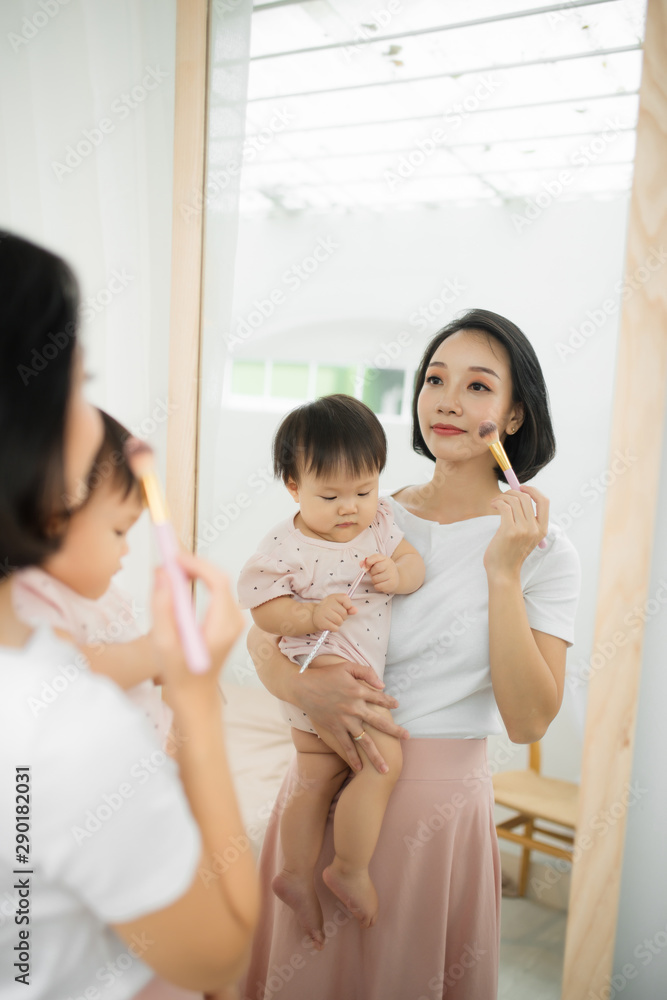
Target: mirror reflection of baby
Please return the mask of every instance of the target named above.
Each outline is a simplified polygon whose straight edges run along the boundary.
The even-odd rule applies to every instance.
[[[299,506],[298,513],[271,530],[240,573],[239,590],[241,605],[251,610],[254,621],[262,630],[281,636],[280,649],[297,664],[303,663],[324,629],[331,631],[308,670],[345,660],[370,665],[382,678],[389,634],[391,596],[416,591],[424,580],[424,562],[396,525],[389,502],[378,498],[379,476],[386,462],[386,440],[380,421],[366,405],[347,395],[332,395],[301,406],[284,418],[273,441],[274,470]],[[317,735],[305,713],[284,701],[282,705],[297,752],[297,789],[284,809],[280,827],[285,866],[273,882],[274,892],[290,906],[318,948],[323,945],[322,913],[313,879],[330,805],[350,771],[342,747],[331,733]],[[370,763],[359,741],[363,770],[353,775],[336,804],[334,827],[335,858],[322,874],[326,884],[366,928],[375,924],[379,902],[368,871],[389,798],[402,767],[400,741],[364,724],[390,769],[381,775]],[[361,567],[367,571],[351,600],[346,593]],[[359,740],[363,723],[352,737]]]
[[[125,460],[123,446],[130,432],[102,410],[104,439],[94,465],[86,499],[71,515],[63,544],[40,568],[31,567],[17,572],[13,578],[12,597],[17,615],[31,625],[49,625],[76,643],[85,655],[92,670],[106,675],[122,687],[148,718],[163,746],[167,741],[172,715],[155,684],[157,673],[150,635],[140,635],[132,602],[112,581],[128,551],[126,535],[144,509],[141,489]],[[41,711],[37,704],[32,710]]]

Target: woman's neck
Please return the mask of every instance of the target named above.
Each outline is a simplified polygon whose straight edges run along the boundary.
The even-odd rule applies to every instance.
[[[501,493],[493,468],[486,462],[447,463],[437,459],[431,482],[405,490],[405,501],[410,510],[418,516],[444,524],[497,513],[490,505],[491,501]]]
[[[5,646],[17,648],[22,648],[31,636],[33,630],[17,617],[14,610],[11,595],[11,579],[5,579],[0,584],[0,646]]]

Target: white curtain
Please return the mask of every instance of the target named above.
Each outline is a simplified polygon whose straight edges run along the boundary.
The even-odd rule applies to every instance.
[[[89,388],[90,398],[147,439],[165,462],[171,235],[176,4],[169,0],[5,0],[0,6],[0,128],[0,225],[61,253],[73,266],[81,282],[83,303],[80,319],[88,371],[94,376]],[[145,599],[148,584],[149,530],[144,517],[131,538],[132,551],[122,583],[138,598]]]

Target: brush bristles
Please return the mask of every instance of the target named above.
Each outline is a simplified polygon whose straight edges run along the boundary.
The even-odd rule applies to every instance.
[[[479,426],[478,430],[479,436],[483,439],[490,449],[502,471],[504,472],[511,468],[511,464],[503,446],[499,439],[497,425],[492,421],[484,421]]]
[[[124,451],[127,462],[135,477],[141,483],[152,520],[156,524],[161,524],[169,520],[166,504],[154,466],[154,454],[152,448],[144,442],[136,438],[132,437],[125,442]]]
[[[135,437],[128,437],[124,444],[124,454],[127,462],[132,472],[136,478],[140,480],[154,471],[154,456],[152,448],[149,445]]]
[[[479,425],[478,432],[480,437],[486,440],[486,444],[491,444],[486,438],[494,438],[498,441],[498,432],[497,425],[492,421],[484,421]]]

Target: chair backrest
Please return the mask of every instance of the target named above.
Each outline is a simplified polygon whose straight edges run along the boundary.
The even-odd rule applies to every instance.
[[[541,773],[541,750],[540,741],[529,744],[529,768],[538,773]]]

